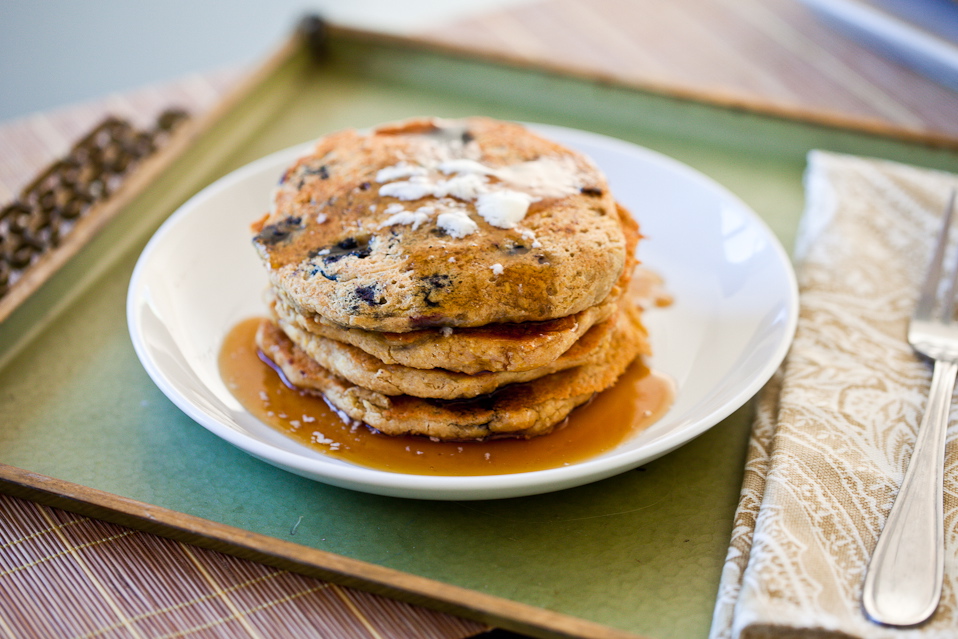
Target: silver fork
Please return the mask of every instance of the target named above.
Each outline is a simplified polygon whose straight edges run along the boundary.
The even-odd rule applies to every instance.
[[[952,192],[944,217],[941,234],[920,293],[918,304],[909,324],[908,339],[915,351],[933,360],[934,366],[927,406],[920,425],[914,449],[901,486],[870,562],[863,589],[863,607],[870,618],[880,623],[898,626],[916,625],[928,619],[938,606],[941,593],[944,559],[943,536],[943,470],[946,434],[952,397],[958,372],[958,326],[954,321],[954,301],[958,276],[958,259],[940,301],[936,304],[942,279],[943,263],[949,242],[950,228],[955,206],[955,193]]]

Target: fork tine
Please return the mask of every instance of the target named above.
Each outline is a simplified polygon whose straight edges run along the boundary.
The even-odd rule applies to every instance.
[[[931,319],[935,308],[935,303],[940,282],[943,263],[949,241],[950,229],[954,211],[955,192],[952,191],[944,216],[941,227],[940,236],[927,270],[926,276],[921,289],[918,303],[914,315],[915,319],[927,320]],[[942,306],[950,309],[946,312],[950,314],[955,290],[954,282],[950,287],[948,295],[949,303]],[[939,317],[946,317],[943,313]]]

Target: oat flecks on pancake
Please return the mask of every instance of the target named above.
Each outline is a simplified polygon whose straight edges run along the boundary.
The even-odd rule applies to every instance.
[[[258,225],[254,242],[274,286],[296,312],[304,316],[318,316],[336,325],[382,332],[404,332],[430,327],[467,327],[550,320],[575,314],[606,300],[626,266],[628,250],[624,223],[603,175],[588,158],[533,134],[519,125],[480,118],[452,122],[420,120],[380,128],[365,136],[348,130],[320,139],[313,151],[288,169],[276,190],[273,209]]]
[[[291,383],[301,388],[321,393],[334,405],[353,419],[363,422],[388,435],[421,435],[452,441],[505,437],[533,437],[549,433],[575,408],[612,385],[636,357],[648,349],[646,332],[641,323],[638,308],[627,302],[616,316],[612,338],[616,348],[604,349],[599,358],[572,368],[549,374],[528,382],[508,385],[496,392],[468,400],[437,400],[406,395],[390,396],[354,384],[330,372],[294,344],[276,324],[268,320],[262,321],[257,336],[258,347],[276,364]]]

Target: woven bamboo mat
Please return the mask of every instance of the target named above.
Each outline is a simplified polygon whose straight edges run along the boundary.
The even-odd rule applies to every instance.
[[[0,494],[0,634],[5,637],[274,637],[278,636],[447,639],[472,636],[483,631],[485,626],[444,614],[140,532]]]
[[[853,43],[821,23],[793,0],[547,0],[504,11],[482,15],[422,34],[426,38],[618,78],[679,94],[704,95],[733,104],[757,105],[787,115],[809,115],[958,139],[958,102],[954,93]],[[0,635],[14,637],[208,637],[315,636],[350,637],[466,637],[485,631],[484,626],[442,614],[2,495],[0,499]],[[137,124],[153,121],[159,112],[173,104],[198,114],[213,106],[238,75],[237,71],[199,76],[0,124],[0,204],[11,201],[32,176],[70,148],[72,143],[109,113]]]

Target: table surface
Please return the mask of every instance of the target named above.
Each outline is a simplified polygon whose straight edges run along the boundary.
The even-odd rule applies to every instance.
[[[958,103],[954,92],[867,49],[823,23],[796,0],[591,0],[548,0],[494,10],[421,31],[423,39],[473,47],[478,51],[614,77],[656,90],[720,100],[724,103],[918,136],[934,136],[950,144],[958,140]],[[480,624],[14,498],[0,494],[0,599],[19,604],[0,607],[0,635],[19,636],[46,634],[61,636],[264,636],[284,627],[292,632],[371,637],[466,637],[488,629]],[[143,124],[174,103],[198,114],[210,109],[244,72],[240,69],[187,76],[172,82],[0,123],[0,202],[11,202],[31,177],[63,153],[108,112]]]

